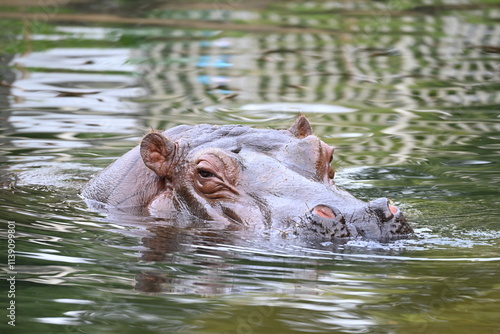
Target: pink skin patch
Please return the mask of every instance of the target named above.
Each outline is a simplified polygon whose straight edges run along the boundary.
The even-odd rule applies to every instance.
[[[323,205],[317,205],[313,210],[314,213],[319,216],[325,218],[333,219],[336,217],[332,209],[327,206]],[[390,211],[393,215],[397,213],[399,210],[395,206],[391,205],[388,206]]]
[[[336,217],[332,209],[324,205],[317,205],[313,210],[314,213],[319,216],[325,218],[333,219]]]

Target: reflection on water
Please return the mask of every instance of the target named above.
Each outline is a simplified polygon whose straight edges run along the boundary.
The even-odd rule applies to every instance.
[[[22,332],[225,333],[365,333],[498,333],[500,238],[498,202],[499,76],[500,8],[491,1],[379,2],[368,1],[276,2],[269,8],[265,2],[167,3],[134,8],[125,3],[115,6],[129,18],[145,20],[143,25],[110,26],[94,20],[109,9],[106,4],[87,1],[94,16],[87,16],[88,23],[53,23],[54,14],[17,32],[18,21],[8,20],[5,36],[17,49],[0,58],[0,196],[2,239],[7,238],[7,221],[16,222],[16,284],[17,326]],[[336,244],[305,245],[292,240],[255,236],[201,224],[188,229],[145,217],[107,216],[89,212],[77,192],[92,175],[135,145],[150,128],[164,128],[184,123],[238,123],[260,127],[288,127],[299,112],[308,115],[318,136],[336,148],[337,183],[365,200],[387,195],[408,214],[418,237],[385,244],[357,239]],[[147,19],[191,20],[177,28],[162,28]],[[241,29],[186,29],[222,21],[227,25],[238,24]],[[0,325],[2,333],[13,331],[3,319]],[[9,277],[8,268],[2,263],[2,278]],[[70,13],[78,5],[71,2],[64,9]],[[11,11],[0,9],[0,16]]]

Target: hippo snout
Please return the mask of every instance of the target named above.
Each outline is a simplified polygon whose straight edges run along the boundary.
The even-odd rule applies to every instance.
[[[378,198],[380,199],[373,200],[368,203],[368,210],[373,213],[377,215],[377,216],[381,222],[385,222],[389,221],[399,212],[398,208],[394,206],[389,204],[389,200],[386,198]]]
[[[387,198],[380,198],[369,202],[364,206],[349,210],[342,211],[332,206],[323,204],[317,205],[308,212],[307,216],[312,230],[323,235],[326,239],[335,238],[360,237],[371,239],[390,239],[399,238],[403,235],[409,235],[413,232],[406,219],[399,209],[391,204]]]

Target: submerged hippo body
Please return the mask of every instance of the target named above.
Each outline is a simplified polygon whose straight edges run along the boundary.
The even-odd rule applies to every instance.
[[[209,221],[247,228],[279,232],[288,235],[331,241],[336,238],[361,237],[373,239],[391,239],[411,234],[412,230],[399,210],[383,198],[368,202],[363,202],[335,185],[333,181],[334,173],[331,164],[334,149],[313,135],[306,117],[300,116],[289,130],[255,129],[239,125],[212,126],[208,125],[178,126],[163,132],[151,132],[143,138],[141,144],[124,155],[101,172],[84,187],[82,195],[92,203],[100,203],[110,208],[145,208],[147,214],[158,216],[171,213],[182,212]]]

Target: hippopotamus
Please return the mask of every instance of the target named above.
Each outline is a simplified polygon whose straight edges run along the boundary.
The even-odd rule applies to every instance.
[[[260,129],[239,125],[227,125],[217,126],[204,124],[192,126],[182,125],[174,127],[163,132],[153,131],[146,134],[138,145],[99,173],[83,187],[82,196],[90,203],[97,204],[108,209],[140,208],[143,214],[159,217],[174,217],[178,213],[202,220],[208,224],[215,223],[238,229],[244,229],[266,233],[278,231],[283,236],[331,241],[341,238],[359,238],[387,240],[408,236],[414,233],[402,212],[386,198],[379,198],[368,202],[362,201],[336,185],[334,181],[335,172],[331,165],[335,149],[313,135],[311,125],[305,116],[300,115],[289,129]]]

